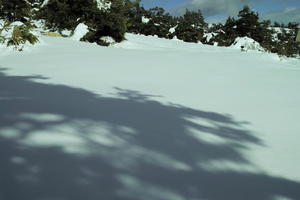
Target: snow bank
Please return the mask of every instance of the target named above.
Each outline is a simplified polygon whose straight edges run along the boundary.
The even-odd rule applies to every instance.
[[[233,48],[238,49],[242,49],[246,51],[249,50],[251,50],[264,51],[264,50],[259,43],[252,39],[248,37],[238,37],[234,40],[236,41],[230,46]]]
[[[0,121],[0,174],[10,173],[5,180],[10,185],[3,185],[1,181],[0,197],[13,197],[26,200],[39,199],[83,199],[92,195],[92,199],[187,200],[275,200],[300,199],[300,175],[299,171],[300,159],[300,124],[299,61],[292,66],[274,59],[275,54],[259,53],[243,53],[231,48],[217,47],[131,34],[127,34],[124,48],[104,47],[88,43],[78,42],[69,39],[44,37],[48,45],[34,52],[1,57],[0,67],[10,69],[1,71],[0,78],[0,100],[1,104]],[[57,185],[49,187],[49,179]],[[60,189],[67,186],[69,192]]]
[[[88,27],[88,26],[82,23],[80,23],[76,28],[72,37],[70,38],[73,40],[80,41],[81,37],[82,38],[89,32]]]
[[[112,37],[108,36],[104,36],[100,38],[103,42],[110,44],[115,44],[116,42]]]

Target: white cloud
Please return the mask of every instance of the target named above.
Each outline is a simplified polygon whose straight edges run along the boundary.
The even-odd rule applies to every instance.
[[[281,23],[296,22],[300,23],[300,7],[289,7],[282,10],[278,11],[269,12],[261,15],[263,19],[269,19],[273,21],[276,21]]]
[[[186,9],[192,10],[196,10],[200,9],[206,17],[223,14],[235,16],[238,12],[244,5],[252,3],[259,0],[189,0],[187,3],[177,8],[177,13],[180,14],[184,13]]]
[[[213,20],[217,16],[222,16],[225,20],[224,16],[237,16],[239,10],[241,10],[244,5],[250,5],[250,7],[256,6],[264,0],[188,0],[186,3],[176,9],[175,13],[179,15],[183,14],[186,9],[192,10],[196,10],[200,9],[205,17],[213,17]],[[275,11],[271,11],[266,13],[260,13],[260,17],[263,19],[269,19],[273,21],[277,21],[281,23],[296,22],[300,23],[300,7],[289,7],[284,9]]]

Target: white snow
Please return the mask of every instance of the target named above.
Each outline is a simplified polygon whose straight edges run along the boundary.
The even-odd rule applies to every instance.
[[[42,7],[46,6],[49,2],[49,0],[44,0],[42,4],[41,3],[41,7]]]
[[[249,51],[243,54],[240,49],[211,46],[137,35],[126,34],[127,41],[108,47],[101,47],[94,44],[76,42],[69,38],[40,37],[46,43],[29,52],[11,52],[7,55],[0,51],[0,175],[5,176],[5,182],[0,181],[0,200],[8,196],[12,199],[98,199],[115,200],[128,199],[151,200],[173,199],[184,200],[293,200],[300,199],[300,147],[299,143],[300,139],[300,61],[296,59],[286,59],[284,63],[274,54],[258,51]],[[252,49],[259,49],[255,42],[246,38],[240,38],[235,46],[244,45]]]
[[[172,34],[176,32],[177,24],[176,26],[169,29],[169,33],[173,33]]]
[[[96,0],[98,8],[101,10],[109,10],[111,7],[111,3],[112,5],[111,1],[103,0]]]
[[[208,42],[216,35],[218,34],[214,33],[205,33],[204,36],[206,38],[206,42]]]
[[[109,44],[115,44],[116,43],[114,39],[112,37],[108,36],[104,36],[100,38],[101,40]]]
[[[243,37],[237,37],[235,41],[231,46],[233,48],[239,49],[244,48],[242,49],[246,51],[251,50],[264,51],[264,50],[259,43],[252,39],[253,38]]]
[[[61,31],[61,34],[66,36],[70,36],[72,33],[72,31],[68,30],[65,30]]]
[[[150,19],[144,16],[142,16],[142,23],[147,23],[151,20]]]
[[[74,33],[72,37],[71,36],[72,40],[80,41],[80,39],[84,37],[89,31],[88,26],[83,23],[80,23],[76,28],[74,31]]]

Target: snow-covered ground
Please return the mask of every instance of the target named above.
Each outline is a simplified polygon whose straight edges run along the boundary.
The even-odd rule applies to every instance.
[[[300,194],[300,61],[295,59],[279,59],[277,55],[256,51],[242,52],[238,49],[216,47],[170,40],[127,34],[128,41],[108,48],[64,38],[41,37],[42,44],[23,52],[0,51],[0,200],[199,200],[300,200]]]

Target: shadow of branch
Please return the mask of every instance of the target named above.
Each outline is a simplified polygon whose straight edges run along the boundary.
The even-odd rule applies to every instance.
[[[0,103],[1,107],[0,122],[0,200],[32,199],[53,200],[70,199],[74,200],[91,199],[121,200],[200,199],[225,200],[268,200],[277,196],[281,196],[293,199],[300,199],[300,183],[251,171],[227,169],[224,163],[249,168],[255,168],[242,152],[248,149],[250,145],[263,145],[262,141],[249,130],[243,128],[246,122],[240,122],[228,115],[198,110],[174,104],[166,105],[151,99],[152,95],[146,95],[136,91],[115,88],[117,92],[117,97],[106,97],[97,95],[85,90],[61,85],[54,85],[35,82],[32,80],[44,78],[39,76],[24,77],[20,76],[10,76],[0,73]],[[224,170],[212,170],[214,163]]]

